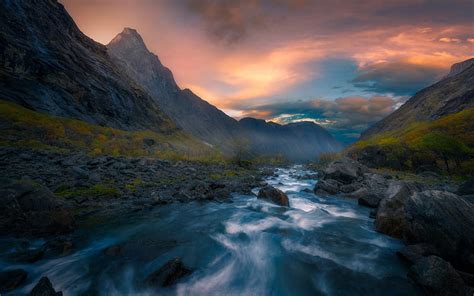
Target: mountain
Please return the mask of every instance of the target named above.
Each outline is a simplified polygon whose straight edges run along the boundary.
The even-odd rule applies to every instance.
[[[141,36],[134,29],[126,28],[111,41],[107,46],[109,53],[123,68],[127,74],[131,77],[153,97],[156,102],[169,117],[180,127],[184,130],[201,139],[214,145],[221,145],[230,141],[231,138],[237,136],[239,132],[238,122],[214,106],[203,100],[196,95],[189,89],[181,90],[174,80],[172,72],[162,64],[157,56],[148,50]]]
[[[365,139],[375,134],[404,128],[418,121],[429,121],[437,119],[450,114],[456,113],[474,106],[474,58],[454,65],[453,66],[449,75],[437,83],[422,90],[416,94],[397,110],[370,128],[362,134],[361,138]]]
[[[149,129],[154,131],[170,133],[178,129],[162,111],[158,104],[117,66],[107,52],[107,48],[84,35],[78,28],[63,6],[55,0],[43,0],[23,1],[0,1],[0,99],[11,101],[33,110],[47,113],[53,115],[83,120],[89,123],[109,126],[127,130]]]
[[[158,57],[148,50],[141,36],[134,29],[126,28],[107,45],[109,52],[130,76],[152,96],[167,115],[179,126],[193,135],[210,143],[224,148],[237,139],[249,139],[251,151],[255,154],[269,156],[281,155],[289,159],[298,161],[303,160],[313,159],[321,152],[331,152],[340,149],[339,143],[326,131],[321,127],[313,123],[296,123],[283,126],[275,123],[267,123],[263,120],[248,118],[243,119],[238,122],[196,95],[189,89],[181,90],[176,83],[170,70],[162,65]]]
[[[340,143],[334,139],[330,133],[320,126],[311,122],[301,122],[282,125],[272,122],[266,122],[263,120],[251,118],[242,118],[239,122],[245,133],[252,144],[251,151],[256,154],[261,155],[272,156],[281,155],[293,161],[302,161],[314,159],[321,153],[339,151],[342,147]]]

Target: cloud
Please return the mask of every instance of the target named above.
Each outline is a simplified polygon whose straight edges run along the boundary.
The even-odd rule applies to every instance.
[[[415,64],[404,61],[396,61],[394,62],[386,62],[376,63],[360,68],[358,74],[352,81],[353,85],[368,91],[383,94],[392,94],[400,96],[408,95],[412,95],[423,88],[439,80],[447,72],[444,67],[433,66],[428,64]]]
[[[462,41],[458,38],[451,38],[447,37],[443,37],[439,39],[440,42],[451,43],[459,43]]]

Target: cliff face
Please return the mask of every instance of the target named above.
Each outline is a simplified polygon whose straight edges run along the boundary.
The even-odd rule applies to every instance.
[[[123,32],[116,36],[107,46],[110,54],[113,56],[117,63],[121,65],[127,74],[131,77],[151,95],[155,101],[163,110],[179,127],[195,136],[208,142],[214,145],[227,145],[231,142],[231,138],[239,135],[239,127],[237,121],[230,117],[214,106],[203,100],[193,93],[188,89],[182,90],[177,86],[172,73],[168,68],[164,67],[157,56],[148,50],[141,36],[133,29],[126,28]]]
[[[456,64],[452,67],[451,73],[445,78],[433,85],[422,90],[407,101],[404,105],[381,121],[377,123],[362,134],[361,138],[366,138],[375,134],[407,127],[411,124],[418,121],[423,121],[434,120],[446,115],[459,112],[466,109],[474,106],[474,59],[470,59],[462,63]]]
[[[115,65],[107,52],[107,48],[84,35],[75,24],[62,5],[53,0],[20,0],[16,1],[0,1],[0,99],[12,101],[34,110],[48,113],[54,115],[79,119],[90,123],[110,126],[125,129],[150,129],[162,132],[171,132],[177,128],[162,111],[155,101]]]

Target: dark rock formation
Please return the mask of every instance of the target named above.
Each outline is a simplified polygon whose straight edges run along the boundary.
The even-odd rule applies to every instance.
[[[74,220],[71,213],[65,207],[65,203],[59,199],[47,189],[38,184],[32,183],[28,181],[21,181],[8,184],[2,184],[2,188],[0,188],[0,202],[2,206],[0,210],[0,234],[33,234],[37,235],[46,234],[55,234],[68,232],[72,230],[74,224]]]
[[[431,245],[423,243],[419,244],[417,244],[405,246],[403,249],[397,252],[397,255],[410,265],[414,264],[418,261],[424,257],[426,257],[432,255],[439,256],[439,252],[436,249],[436,248]]]
[[[192,271],[185,266],[180,258],[176,257],[166,263],[156,271],[151,274],[147,277],[145,281],[147,285],[155,287],[166,287],[171,286],[179,280],[184,277],[190,274]]]
[[[463,110],[474,106],[474,67],[473,59],[454,65],[449,75],[437,83],[420,91],[411,98],[402,106],[394,112],[361,134],[361,138],[366,138],[375,134],[407,127],[411,124],[418,121],[423,121],[434,120],[446,115],[459,112]]]
[[[441,296],[459,296],[463,295],[467,296],[472,294],[473,289],[467,287],[461,277],[451,265],[439,257],[435,256],[429,256],[420,260],[414,265],[410,269],[408,276],[412,279],[422,288],[426,295]]]
[[[32,290],[29,295],[32,296],[61,296],[64,294],[61,292],[56,292],[50,280],[46,277],[42,277],[40,280]]]
[[[289,207],[289,200],[286,194],[282,191],[278,189],[271,186],[266,186],[261,189],[260,190],[257,197],[260,199],[266,200],[278,205],[283,206]]]
[[[368,172],[368,169],[364,166],[357,162],[348,158],[343,158],[343,159],[332,162],[327,168],[323,170],[324,179],[333,179],[338,181],[344,184],[349,184],[355,181],[359,178],[363,176],[363,174]]]
[[[474,178],[471,179],[462,183],[459,187],[457,191],[457,194],[460,195],[473,195],[474,193]]]
[[[381,197],[375,194],[371,193],[367,193],[367,194],[363,196],[358,198],[358,204],[362,206],[365,206],[371,208],[376,208],[378,207],[381,200]]]
[[[83,120],[90,123],[115,127],[128,130],[135,129],[151,129],[158,132],[173,132],[176,128],[167,116],[163,114],[157,103],[124,73],[111,59],[105,46],[95,42],[83,34],[58,1],[0,1],[0,91],[1,99],[15,102],[30,109],[55,115]]]
[[[0,293],[5,293],[10,292],[21,286],[25,281],[28,275],[27,274],[24,270],[20,269],[16,269],[14,270],[9,270],[1,271],[0,274]]]

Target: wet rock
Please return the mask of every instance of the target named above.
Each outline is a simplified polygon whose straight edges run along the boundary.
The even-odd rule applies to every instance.
[[[315,194],[322,195],[332,195],[340,193],[340,189],[342,185],[342,183],[332,179],[329,179],[325,180],[321,180],[316,183],[314,190]]]
[[[46,242],[42,249],[44,250],[44,257],[51,258],[57,257],[60,256],[64,256],[72,252],[74,248],[74,244],[71,238],[64,236],[60,236]]]
[[[343,158],[343,159],[332,162],[327,168],[323,170],[323,175],[325,180],[328,179],[333,179],[338,181],[344,184],[349,184],[355,181],[368,171],[368,168],[364,166],[358,162],[347,158]]]
[[[61,296],[64,294],[61,292],[56,292],[52,284],[49,279],[50,278],[44,277],[43,276],[40,280],[32,290],[29,295],[32,296]]]
[[[266,186],[259,190],[259,192],[257,198],[260,199],[266,200],[278,205],[283,206],[289,207],[289,200],[286,194],[282,191],[278,189],[271,186]]]
[[[359,198],[358,199],[358,203],[359,205],[371,208],[377,208],[381,200],[380,196],[377,195],[372,193],[367,193],[367,194]]]
[[[192,271],[185,266],[182,261],[179,257],[176,257],[166,263],[156,271],[152,273],[147,277],[145,281],[147,285],[157,287],[161,286],[162,287],[166,287],[171,286],[184,277],[190,274]]]
[[[428,256],[433,255],[439,256],[439,253],[434,246],[428,244],[422,243],[421,244],[409,245],[405,247],[401,250],[396,253],[399,257],[409,264],[411,265],[414,264],[418,261],[424,257]]]
[[[375,224],[376,230],[378,231],[397,238],[402,238],[403,235],[407,227],[407,221],[405,213],[405,206],[408,199],[413,192],[422,190],[421,186],[417,184],[393,181],[390,184],[385,198],[380,202],[377,213]]]
[[[425,257],[420,260],[410,268],[408,275],[414,282],[418,284],[427,295],[440,296],[450,296],[469,295],[469,289],[465,284],[461,277],[451,265],[439,257],[435,256],[428,256],[430,257]]]
[[[25,281],[27,277],[27,273],[24,270],[20,269],[17,269],[13,270],[9,270],[0,272],[0,293],[5,293],[10,292],[21,286]]]
[[[46,234],[55,234],[68,232],[72,230],[74,223],[73,215],[65,208],[65,204],[46,188],[38,184],[27,182],[14,182],[9,184],[1,184],[5,186],[0,189],[0,203],[2,206],[0,209],[0,234],[33,234],[37,235]]]
[[[448,261],[458,269],[472,273],[474,273],[474,205],[461,197],[451,193],[443,191],[429,190],[430,191],[417,192],[413,193],[408,199],[405,206],[406,227],[403,237],[405,242],[410,243],[428,243],[433,245],[440,253],[442,258]]]

